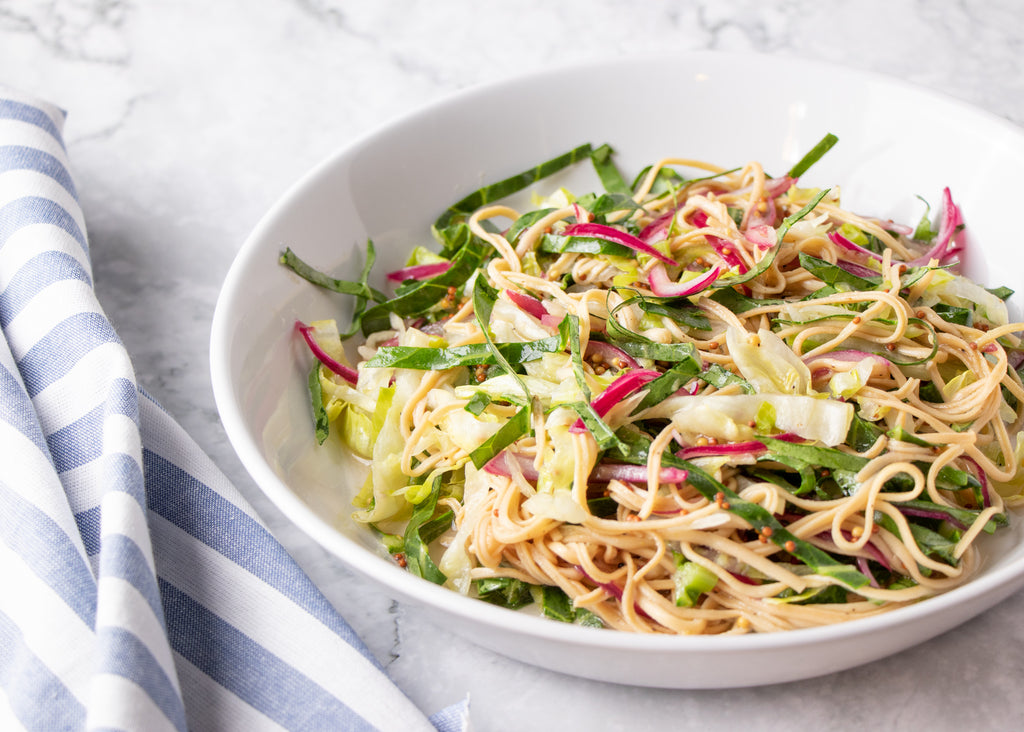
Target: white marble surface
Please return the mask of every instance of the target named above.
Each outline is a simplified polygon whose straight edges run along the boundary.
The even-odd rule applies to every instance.
[[[1024,125],[1024,78],[1018,69],[1024,40],[1024,4],[1016,0],[904,1],[704,0],[692,2],[604,0],[471,2],[284,0],[262,2],[179,0],[0,0],[0,81],[41,96],[69,110],[65,134],[89,229],[99,297],[133,356],[140,382],[180,421],[248,498],[416,703],[429,714],[470,694],[475,729],[733,729],[752,724],[761,729],[1016,729],[1023,720],[1024,594],[1017,595],[963,627],[905,654],[837,675],[796,684],[713,692],[664,691],[603,684],[556,675],[486,652],[431,624],[344,568],[285,521],[248,478],[227,442],[215,411],[208,370],[208,332],[220,283],[249,230],[283,190],[324,156],[383,122],[461,88],[557,64],[641,53],[694,49],[749,51],[833,62],[892,75],[942,91]]]

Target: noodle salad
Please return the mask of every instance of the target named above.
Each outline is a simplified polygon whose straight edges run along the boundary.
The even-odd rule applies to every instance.
[[[532,605],[556,620],[626,631],[683,634],[765,632],[821,625],[886,612],[961,585],[980,566],[979,538],[1005,527],[1024,487],[1023,324],[1009,322],[1006,288],[986,289],[956,271],[963,244],[961,215],[947,188],[933,218],[928,207],[915,227],[844,210],[838,190],[801,187],[800,178],[837,140],[829,134],[785,175],[769,176],[756,161],[730,170],[698,160],[664,158],[627,181],[616,166],[612,148],[584,146],[471,194],[444,211],[431,229],[438,247],[415,247],[403,269],[389,273],[387,294],[368,284],[375,253],[371,240],[358,280],[334,279],[285,248],[280,262],[314,284],[353,297],[354,317],[343,329],[332,318],[294,326],[312,354],[309,384],[317,441],[342,445],[366,467],[354,518],[375,530],[397,563],[425,579],[508,608]],[[564,168],[590,162],[604,190],[581,195],[557,188],[521,212],[501,201]]]

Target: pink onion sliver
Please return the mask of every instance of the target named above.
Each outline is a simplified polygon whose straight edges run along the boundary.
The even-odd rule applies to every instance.
[[[906,263],[912,266],[926,266],[933,258],[943,263],[963,247],[954,239],[958,228],[963,222],[959,209],[953,202],[948,186],[943,192],[943,213],[935,245],[923,255]]]
[[[891,571],[891,566],[883,553],[869,540],[862,548],[862,551],[870,555],[871,558],[885,568]],[[837,546],[833,541],[831,537],[831,532],[826,531],[816,535],[815,538],[833,551],[838,550]],[[842,536],[849,542],[854,542],[855,538],[852,533],[846,530],[841,530]]]
[[[505,292],[511,302],[519,308],[530,315],[538,319],[542,319],[548,312],[541,301],[533,297],[514,290],[506,289]]]
[[[827,238],[834,244],[840,248],[866,256],[876,260],[881,261],[881,256],[851,241],[838,231],[831,231],[827,234]]]
[[[451,267],[451,261],[445,261],[411,266],[387,273],[386,278],[391,281],[402,282],[409,280],[421,280],[428,279],[443,273]]]
[[[768,199],[773,199],[778,197],[785,193],[796,183],[796,179],[789,176],[783,176],[766,180],[764,186],[764,196]]]
[[[589,223],[590,219],[590,214],[580,207],[577,203],[573,203],[572,206],[574,213],[576,219],[578,223]]]
[[[859,556],[856,559],[856,563],[859,571],[867,577],[871,586],[877,588],[880,586],[870,569],[867,557]]]
[[[727,570],[730,575],[737,580],[745,584],[752,585],[758,585],[761,583],[759,581],[739,573],[731,570]]]
[[[648,244],[653,244],[664,239],[673,219],[676,214],[676,209],[660,216],[652,221],[640,232],[639,237],[642,241]]]
[[[969,528],[964,523],[943,512],[902,506],[896,503],[897,509],[906,516],[945,521],[960,529],[964,529]]]
[[[298,320],[295,323],[295,327],[302,335],[309,348],[318,360],[332,371],[340,376],[350,383],[354,385],[358,382],[358,372],[350,367],[340,363],[327,354],[317,342],[313,334],[314,328]]]
[[[801,436],[791,432],[786,432],[770,436],[774,439],[792,443],[802,443],[808,441]]]
[[[646,483],[648,479],[647,475],[648,471],[647,466],[641,465],[603,463],[596,466],[592,472],[590,477],[593,482],[604,483],[614,479],[626,482],[637,483]],[[672,467],[662,467],[659,472],[658,483],[684,483],[688,477],[688,470]]]
[[[991,503],[987,476],[979,464],[972,458],[962,454],[961,458],[971,466],[976,477],[981,485],[981,489],[984,507],[989,507]]]
[[[723,268],[716,266],[695,278],[682,283],[674,282],[670,279],[664,266],[658,263],[648,272],[648,283],[654,295],[660,297],[684,297],[699,293],[715,282],[721,274]]]
[[[592,401],[591,405],[599,416],[604,416],[613,406],[638,389],[661,375],[659,372],[651,370],[632,370],[615,379],[601,394]],[[581,418],[569,428],[571,432],[585,432],[586,428]]]
[[[639,368],[639,364],[634,358],[618,347],[604,341],[589,340],[586,350],[586,355],[591,356],[596,354],[600,354],[605,363],[615,364],[616,360],[621,359],[628,367],[636,369]]]
[[[582,223],[569,226],[562,233],[567,236],[587,236],[601,239],[622,245],[638,251],[646,253],[669,265],[676,265],[676,262],[639,238],[610,226],[592,223]]]
[[[587,573],[581,565],[574,565],[577,570],[589,581],[595,585],[603,589],[605,592],[619,600],[621,600],[623,596],[623,590],[617,585],[613,583],[606,583],[598,581]]]
[[[914,228],[910,226],[898,223],[891,220],[881,222],[880,220],[879,224],[883,230],[894,233],[906,236],[912,236],[914,232]]]
[[[767,447],[759,441],[749,441],[738,443],[729,443],[717,445],[697,446],[686,447],[676,453],[677,457],[684,460],[700,457],[705,457],[729,455],[739,455],[754,454],[766,451]]]
[[[511,477],[512,473],[509,462],[514,459],[520,472],[527,481],[536,482],[539,478],[539,474],[535,467],[532,459],[512,454],[505,449],[485,464],[483,470],[494,475],[499,475],[505,477]]]
[[[777,237],[775,229],[770,225],[766,223],[749,226],[745,231],[744,234],[747,240],[762,250],[768,250],[775,246]]]
[[[880,273],[870,268],[847,260],[840,260],[836,262],[836,266],[853,275],[864,279],[876,277],[880,277]]]

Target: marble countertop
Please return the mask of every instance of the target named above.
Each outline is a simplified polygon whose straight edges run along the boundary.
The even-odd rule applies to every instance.
[[[686,2],[606,0],[471,2],[304,0],[252,3],[240,0],[128,3],[117,0],[58,0],[44,3],[0,1],[0,81],[53,102],[70,112],[64,132],[89,231],[98,296],[134,359],[139,382],[171,412],[248,498],[300,563],[354,626],[397,682],[428,715],[470,694],[474,729],[731,729],[755,723],[760,729],[926,728],[935,730],[1016,728],[1024,714],[1024,700],[1018,690],[1024,664],[1024,594],[1019,593],[961,628],[895,657],[831,676],[795,684],[722,691],[666,691],[605,684],[555,674],[487,652],[428,622],[337,562],[292,525],[265,499],[235,457],[218,420],[209,379],[208,338],[221,281],[248,232],[281,193],[312,166],[345,143],[406,111],[468,86],[565,63],[635,54],[700,49],[753,52],[832,62],[903,78],[1024,124],[1024,79],[1018,67],[1024,39],[1024,5],[1015,0],[945,2],[712,0]]]

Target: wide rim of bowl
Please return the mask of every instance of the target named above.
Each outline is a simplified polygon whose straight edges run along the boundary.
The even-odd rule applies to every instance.
[[[342,145],[290,185],[258,222],[241,247],[226,276],[214,312],[210,336],[210,369],[215,402],[230,443],[258,487],[293,524],[352,569],[412,602],[427,605],[455,618],[565,645],[617,651],[654,652],[718,652],[731,654],[803,647],[862,637],[887,629],[914,625],[929,617],[948,614],[960,604],[973,598],[977,607],[967,615],[972,616],[988,608],[1024,584],[1024,557],[985,573],[952,590],[891,612],[830,625],[771,633],[719,636],[613,633],[561,623],[493,606],[425,581],[401,569],[333,529],[279,478],[248,435],[241,410],[233,398],[229,344],[235,294],[243,284],[243,272],[253,258],[267,254],[257,246],[270,226],[328,172],[375,138],[479,95],[527,84],[541,76],[570,75],[629,64],[696,61],[740,63],[754,59],[761,64],[839,74],[859,82],[884,85],[960,112],[1022,138],[1024,145],[1024,131],[1011,121],[948,94],[874,71],[857,69],[826,62],[753,53],[696,51],[667,54],[636,55],[629,58],[578,62],[512,76],[460,89],[391,119]],[[932,636],[964,621],[961,617],[928,634]]]

